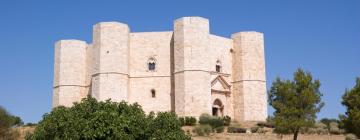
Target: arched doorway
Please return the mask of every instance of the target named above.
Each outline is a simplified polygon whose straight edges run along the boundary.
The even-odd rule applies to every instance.
[[[224,107],[222,103],[219,99],[216,99],[213,104],[212,107],[212,115],[215,116],[223,116],[223,113]]]

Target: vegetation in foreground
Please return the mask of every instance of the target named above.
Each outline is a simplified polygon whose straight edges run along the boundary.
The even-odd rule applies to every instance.
[[[360,77],[356,79],[356,83],[354,87],[352,89],[348,90],[345,91],[345,93],[342,98],[343,99],[342,103],[346,108],[347,109],[345,113],[345,115],[340,115],[340,118],[343,125],[347,132],[355,134],[356,136],[360,138]]]
[[[355,86],[351,89],[346,91],[342,98],[342,103],[347,109],[344,115],[339,116],[340,120],[323,118],[318,122],[315,121],[316,115],[324,104],[321,100],[322,93],[319,90],[320,84],[320,80],[313,80],[312,75],[308,72],[298,69],[294,74],[294,80],[282,80],[278,78],[274,81],[269,92],[269,103],[275,108],[274,117],[269,117],[266,122],[260,122],[255,126],[245,128],[235,122],[230,124],[231,120],[230,116],[220,117],[215,117],[208,114],[202,114],[197,122],[196,118],[190,116],[178,118],[174,113],[166,112],[161,112],[157,114],[151,113],[147,116],[138,104],[128,104],[125,102],[116,103],[109,100],[104,102],[98,102],[93,98],[89,97],[69,108],[63,107],[54,108],[49,114],[45,114],[33,133],[26,136],[27,140],[58,139],[163,139],[175,140],[187,139],[191,139],[189,135],[185,135],[182,126],[193,126],[192,132],[199,136],[206,136],[212,133],[223,133],[225,129],[227,133],[261,133],[274,132],[280,134],[294,134],[294,139],[297,139],[297,134],[318,134],[322,135],[335,134],[333,135],[346,134],[346,140],[357,139],[360,135],[360,78],[357,78]],[[22,120],[18,117],[9,114],[4,108],[0,107],[0,139],[17,139],[19,134],[14,128],[23,125]],[[28,123],[24,126],[34,126],[35,124]],[[188,129],[186,134],[191,134]]]
[[[274,114],[275,132],[282,134],[294,133],[293,139],[296,140],[301,128],[309,128],[315,124],[316,115],[324,105],[321,99],[322,94],[319,89],[320,87],[320,80],[314,80],[310,72],[305,72],[301,69],[298,69],[294,74],[293,80],[282,80],[278,77],[273,83],[270,89],[269,94],[269,103],[275,110]]]
[[[191,139],[189,135],[188,137],[181,128],[180,122],[175,114],[170,112],[161,112],[157,114],[151,113],[147,116],[137,103],[128,105],[125,101],[119,103],[108,100],[104,102],[99,102],[93,98],[89,97],[84,99],[79,103],[75,103],[73,107],[68,108],[64,107],[58,107],[53,109],[49,114],[45,114],[35,129],[34,133],[27,136],[27,140],[70,139],[74,140],[81,139],[111,139],[134,140],[143,140],[148,139],[157,140],[187,140]]]
[[[8,113],[4,108],[0,106],[0,138],[3,139],[16,139],[19,135],[17,131],[14,131],[10,128],[24,124],[20,118],[21,117],[14,116]]]

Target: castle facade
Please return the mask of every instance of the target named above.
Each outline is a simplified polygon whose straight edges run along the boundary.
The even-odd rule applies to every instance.
[[[110,99],[114,101],[126,101],[132,103],[138,102],[146,112],[174,111],[180,116],[190,116],[199,117],[203,112],[217,116],[223,116],[227,115],[237,121],[264,121],[267,115],[266,79],[265,74],[264,39],[262,33],[250,31],[232,34],[231,39],[210,34],[209,20],[201,17],[184,17],[174,21],[173,31],[153,32],[130,32],[129,26],[123,23],[115,22],[102,22],[93,26],[93,43],[88,43],[78,40],[61,40],[55,43],[55,53],[53,99],[53,107],[60,106],[71,106],[74,102],[78,102],[83,98],[90,95],[100,101]]]

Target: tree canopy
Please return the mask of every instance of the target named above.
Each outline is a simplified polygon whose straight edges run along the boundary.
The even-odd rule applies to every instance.
[[[150,113],[150,116],[145,114],[140,105],[136,104],[128,104],[125,102],[112,102],[108,100],[104,102],[99,102],[93,98],[89,97],[84,99],[79,103],[75,103],[72,107],[68,108],[61,106],[53,109],[49,114],[45,114],[37,126],[33,134],[29,135],[26,139],[46,140],[49,139],[71,139],[75,140],[84,139],[118,139],[127,140],[164,139],[175,140],[190,139],[181,129],[180,123],[177,117],[174,113],[166,112],[160,112],[155,117],[154,113]]]
[[[360,78],[359,76],[356,80],[356,84],[355,85],[352,89],[348,90],[346,90],[344,95],[342,97],[342,103],[346,108],[347,109],[345,113],[345,115],[340,115],[340,118],[343,124],[346,131],[352,133],[353,133],[359,137],[360,137]]]
[[[294,133],[294,139],[296,140],[300,128],[304,128],[311,127],[315,123],[316,115],[320,110],[324,104],[321,100],[322,94],[319,89],[320,87],[320,80],[314,80],[310,72],[305,72],[301,69],[298,69],[294,74],[293,80],[281,80],[279,77],[273,82],[269,92],[269,103],[275,110],[274,114],[275,132],[283,134]]]

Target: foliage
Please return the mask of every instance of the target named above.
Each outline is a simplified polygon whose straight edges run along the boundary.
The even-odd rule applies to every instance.
[[[181,126],[185,126],[185,118],[183,117],[179,117],[180,124]]]
[[[210,119],[213,117],[208,114],[204,113],[200,115],[199,119],[199,123],[204,125],[205,124],[209,124],[210,120]]]
[[[301,134],[328,134],[329,132],[328,128],[327,127],[324,123],[320,122],[316,122],[314,126],[310,128],[301,128],[300,131]]]
[[[336,119],[327,118],[323,118],[319,121],[324,124],[325,124],[327,129],[330,129],[330,123],[333,122],[340,123],[340,121]]]
[[[338,135],[344,133],[344,131],[338,127],[340,125],[336,122],[330,122],[329,127],[329,131],[331,134],[335,134]]]
[[[209,125],[214,129],[221,126],[224,126],[224,122],[222,118],[215,116],[211,116],[208,114],[202,114],[199,119],[199,123],[203,125],[209,124],[207,125]]]
[[[158,116],[152,121],[151,122],[148,128],[150,130],[146,132],[146,134],[150,134],[150,137],[147,139],[156,140],[189,140],[191,139],[189,136],[185,135],[183,130],[181,128],[180,122],[177,118],[176,114],[172,112],[160,112],[156,115]]]
[[[346,137],[345,140],[357,140],[357,136],[351,133],[347,134],[346,133]]]
[[[197,121],[195,117],[185,117],[185,125],[188,126],[193,126],[196,124],[196,120]]]
[[[11,127],[16,126],[22,125],[23,123],[20,117],[14,116],[8,113],[4,108],[0,106],[0,138],[7,139],[15,139],[17,138],[19,134],[15,131],[13,131],[12,132]]]
[[[228,133],[246,133],[246,129],[244,128],[233,126],[229,126],[227,130]]]
[[[34,123],[27,123],[23,126],[36,126],[38,124]]]
[[[356,80],[356,84],[355,85],[352,89],[348,90],[345,91],[345,93],[342,98],[342,103],[346,108],[347,109],[345,113],[345,115],[341,115],[340,117],[341,121],[344,126],[345,130],[350,133],[357,135],[357,137],[360,137],[360,78],[359,76]]]
[[[224,123],[225,126],[229,126],[231,122],[231,117],[226,115],[226,117],[225,115],[222,119]]]
[[[321,100],[322,93],[319,91],[320,85],[320,80],[313,80],[311,73],[305,72],[301,69],[298,69],[294,74],[293,80],[281,80],[279,77],[273,82],[269,92],[269,102],[271,106],[275,109],[274,116],[275,132],[282,134],[294,133],[294,139],[297,139],[297,135],[301,128],[306,127],[304,128],[310,127],[315,123],[316,115],[320,110],[324,104]]]
[[[251,127],[250,129],[251,133],[255,133],[258,132],[259,128],[260,127]]]
[[[35,129],[33,134],[27,136],[26,139],[71,139],[75,140],[82,139],[122,139],[126,140],[153,139],[163,138],[168,139],[189,139],[181,129],[180,122],[175,114],[171,113],[159,113],[156,118],[152,112],[148,117],[137,103],[128,105],[125,101],[119,103],[108,100],[104,102],[98,102],[93,98],[89,97],[84,99],[79,103],[75,103],[72,107],[68,108],[61,106],[53,109],[49,114],[45,114]]]
[[[224,132],[224,126],[220,126],[218,127],[217,127],[214,129],[216,133],[220,133]]]
[[[257,125],[258,126],[262,128],[265,127],[270,128],[274,128],[275,127],[273,122],[258,122]]]
[[[193,130],[193,132],[200,136],[208,136],[212,131],[212,127],[210,125],[206,124],[207,125],[202,125],[196,126]]]

